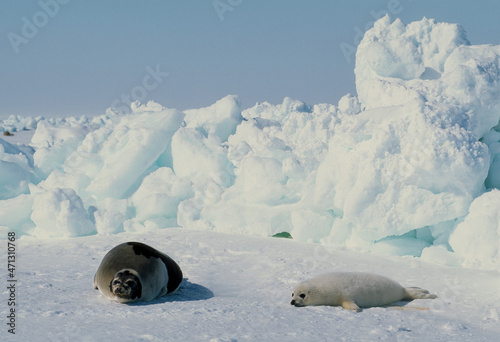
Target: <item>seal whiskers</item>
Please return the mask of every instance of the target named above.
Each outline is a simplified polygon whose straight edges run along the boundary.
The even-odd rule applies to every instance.
[[[94,277],[94,288],[99,290],[102,294],[115,301],[126,303],[141,301],[149,301],[174,291],[179,287],[183,277],[182,271],[177,263],[167,255],[145,244],[137,242],[128,242],[119,245],[110,250],[103,258]]]
[[[417,287],[412,287],[404,288],[398,283],[388,278],[376,274],[356,272],[335,272],[321,275],[304,281],[297,285],[293,291],[291,304],[298,307],[312,305],[322,305],[341,306],[345,309],[358,312],[361,307],[369,307],[382,306],[402,300],[425,299],[430,299],[437,298],[437,296]]]

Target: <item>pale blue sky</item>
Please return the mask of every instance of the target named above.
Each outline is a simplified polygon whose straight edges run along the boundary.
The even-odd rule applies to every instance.
[[[301,1],[289,0],[190,0],[179,1],[85,0],[0,0],[0,117],[16,114],[24,116],[50,116],[99,115],[112,105],[121,107],[130,99],[153,100],[167,107],[185,109],[206,106],[229,94],[239,95],[245,109],[265,100],[277,105],[287,96],[312,104],[325,102],[336,104],[344,94],[355,93],[354,76],[354,55],[347,59],[340,46],[355,46],[360,37],[359,32],[370,26],[375,17],[388,12],[393,20],[399,16],[405,24],[426,17],[441,21],[461,23],[465,29],[472,44],[500,44],[499,1],[405,0]]]

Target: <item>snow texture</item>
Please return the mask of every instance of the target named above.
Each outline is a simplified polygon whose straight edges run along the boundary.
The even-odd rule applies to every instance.
[[[332,246],[302,243],[295,240],[235,235],[175,228],[141,233],[126,233],[103,236],[98,235],[69,239],[42,239],[25,236],[18,241],[17,327],[15,336],[8,333],[3,319],[2,341],[99,341],[108,340],[131,341],[341,341],[497,341],[500,333],[498,295],[498,274],[486,271],[446,267],[430,264],[414,259],[383,257],[340,249]],[[182,268],[185,278],[176,292],[148,303],[126,305],[111,301],[92,288],[92,279],[104,255],[113,247],[127,241],[143,242],[170,255]],[[341,271],[367,271],[386,276],[406,286],[419,286],[437,294],[437,299],[421,299],[410,302],[397,302],[386,307],[367,308],[356,314],[339,307],[322,306],[297,308],[289,304],[293,288],[301,281],[332,270]],[[6,248],[1,248],[0,256],[6,261]],[[0,277],[6,279],[6,268],[1,268]],[[2,304],[7,307],[7,295],[4,291]]]
[[[15,132],[37,128],[28,146],[8,142],[10,137],[0,137],[0,226],[19,235],[54,238],[150,231],[170,227],[264,236],[287,232],[297,241],[337,245],[388,255],[423,257],[425,261],[500,271],[499,241],[500,135],[500,46],[470,44],[462,26],[425,19],[407,25],[384,16],[367,32],[357,48],[355,69],[357,97],[347,93],[337,105],[323,104],[310,105],[288,98],[276,106],[265,102],[244,110],[237,96],[230,95],[205,108],[182,111],[166,108],[151,101],[146,104],[132,103],[130,114],[120,115],[109,111],[101,117],[56,119],[10,117],[0,122],[1,129]]]

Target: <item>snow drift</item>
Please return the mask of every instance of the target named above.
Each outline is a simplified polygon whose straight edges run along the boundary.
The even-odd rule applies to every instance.
[[[2,125],[4,129],[18,130],[38,126],[30,147],[15,146],[0,138],[0,227],[38,237],[76,236],[141,231],[177,226],[243,234],[269,236],[285,231],[300,241],[341,244],[387,254],[420,256],[425,260],[471,267],[500,270],[500,229],[498,212],[500,180],[500,46],[470,45],[461,26],[427,19],[405,25],[398,19],[392,22],[386,17],[381,19],[366,33],[357,50],[355,72],[358,97],[346,94],[337,105],[320,104],[312,106],[287,98],[279,106],[264,102],[243,111],[237,96],[227,96],[211,106],[182,112],[150,102],[146,105],[133,104],[131,114],[122,116],[110,112],[99,118],[61,121],[29,120],[13,117]]]

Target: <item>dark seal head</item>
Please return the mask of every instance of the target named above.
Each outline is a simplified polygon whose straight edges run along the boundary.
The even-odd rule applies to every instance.
[[[132,270],[125,269],[116,273],[110,283],[110,291],[118,298],[124,300],[133,300],[141,297],[142,293],[142,285],[140,280],[136,272]]]

